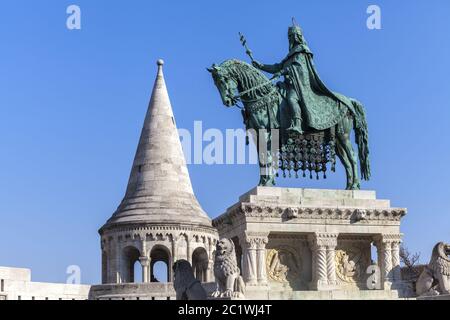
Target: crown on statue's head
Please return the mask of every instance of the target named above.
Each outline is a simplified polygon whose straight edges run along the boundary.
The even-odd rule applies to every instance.
[[[288,35],[296,34],[298,35],[302,35],[302,30],[298,24],[297,23],[294,17],[292,19],[292,25],[288,30]]]

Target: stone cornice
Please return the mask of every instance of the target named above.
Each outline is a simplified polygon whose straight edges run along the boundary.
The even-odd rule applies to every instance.
[[[142,233],[140,232],[158,233],[162,232],[167,233],[191,232],[211,234],[209,235],[216,237],[218,236],[217,231],[214,227],[208,228],[209,227],[190,225],[183,224],[177,225],[155,224],[128,224],[126,225],[118,225],[108,226],[108,228],[102,228],[100,231],[101,236],[110,236],[117,235],[125,233]]]
[[[212,220],[213,227],[216,227],[224,223],[229,223],[230,219],[241,217],[245,217],[250,218],[254,217],[263,218],[279,218],[285,221],[300,219],[330,219],[356,221],[358,222],[362,220],[369,221],[400,221],[402,217],[406,215],[407,210],[403,208],[380,208],[366,209],[346,207],[340,207],[336,208],[330,207],[304,207],[282,206],[262,206],[249,203],[244,203],[231,207],[226,213]],[[361,220],[361,212],[364,211],[364,215]]]
[[[308,236],[305,234],[299,234],[273,233],[275,234],[270,234],[270,239],[279,240],[291,240],[306,241],[308,240]]]
[[[353,243],[360,242],[364,243],[373,241],[373,236],[369,234],[370,235],[356,235],[340,234],[338,238],[340,243],[348,242]]]

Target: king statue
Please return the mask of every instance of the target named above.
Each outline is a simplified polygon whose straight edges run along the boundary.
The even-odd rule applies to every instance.
[[[346,111],[346,107],[353,109],[352,103],[346,98],[334,93],[327,88],[321,80],[317,72],[313,63],[313,54],[309,48],[304,38],[301,28],[293,21],[293,26],[288,28],[289,50],[288,55],[279,63],[271,65],[266,65],[254,60],[252,62],[253,66],[261,70],[275,75],[274,77],[284,76],[285,82],[278,84],[284,87],[286,99],[291,121],[287,130],[303,134],[304,129],[310,128],[322,130],[330,127],[330,120],[339,118],[342,113]]]

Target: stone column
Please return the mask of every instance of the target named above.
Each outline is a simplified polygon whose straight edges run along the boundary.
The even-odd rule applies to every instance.
[[[399,248],[401,235],[395,234],[384,234],[378,235],[375,239],[375,244],[377,248],[378,264],[380,268],[381,274],[381,282],[383,290],[391,290],[393,282],[399,281],[401,277],[400,272],[400,265]]]
[[[207,276],[206,282],[213,282],[215,281],[214,270],[214,258],[213,253],[214,249],[213,240],[214,239],[208,238],[208,259]]]
[[[402,280],[401,277],[400,255],[400,253],[401,235],[399,235],[398,238],[394,238],[392,241],[392,277],[393,283],[397,284],[399,282]]]
[[[172,236],[172,244],[171,242],[172,248],[172,260],[174,264],[177,260],[177,245],[178,237],[174,236],[173,238]]]
[[[141,256],[139,259],[142,269],[142,281],[143,283],[147,283],[150,282],[149,271],[150,262],[150,258],[149,258],[145,256]]]
[[[208,266],[206,272],[206,282],[213,282],[215,281],[214,270],[214,260],[210,259],[208,262]]]
[[[118,237],[116,240],[115,247],[115,260],[116,268],[114,278],[114,283],[118,283],[118,284],[122,283],[123,277],[123,258],[121,242],[121,238]]]
[[[169,258],[167,264],[167,277],[166,281],[169,282],[173,282],[174,280],[174,273],[172,267],[174,262],[173,261],[172,257],[169,256]]]
[[[260,236],[256,238],[255,239],[256,243],[257,257],[257,279],[258,285],[267,285],[268,283],[267,279],[266,260],[266,245],[268,242],[268,237],[266,236]]]
[[[336,261],[335,257],[336,255],[335,251],[337,246],[337,239],[338,235],[336,234],[331,234],[327,241],[327,270],[328,284],[330,288],[334,288],[337,284],[336,273]]]
[[[382,283],[384,283],[384,287],[386,290],[391,288],[392,283],[391,279],[392,263],[392,252],[391,247],[392,245],[390,241],[386,240],[382,240],[381,245],[381,255],[382,259],[381,263],[382,275]]]
[[[253,239],[246,236],[240,237],[240,241],[242,248],[243,261],[242,270],[243,278],[247,285],[257,285],[257,271],[256,262],[257,256],[256,247],[256,243]]]
[[[312,253],[312,270],[313,276],[312,278],[311,289],[322,291],[335,289],[336,283],[335,249],[337,245],[337,234],[329,233],[315,233],[309,237],[309,242]]]
[[[192,258],[191,253],[190,240],[191,240],[189,236],[187,236],[186,239],[187,244],[185,245],[187,245],[186,249],[186,253],[187,255],[186,259],[192,266]]]

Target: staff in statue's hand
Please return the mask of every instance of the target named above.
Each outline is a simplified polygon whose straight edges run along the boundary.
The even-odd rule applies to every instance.
[[[253,66],[258,69],[262,69],[263,68],[263,64],[255,60],[253,60],[252,63]]]
[[[246,54],[250,57],[253,66],[258,69],[262,69],[264,65],[254,59],[252,52],[248,47],[247,45],[247,41],[245,37],[242,33],[239,32],[240,40],[240,41],[242,45],[246,50]],[[282,73],[275,73],[273,77],[269,80],[274,80],[280,78],[282,75]]]
[[[245,36],[241,33],[239,31],[240,41],[242,45],[246,50],[246,53],[250,58],[252,62],[255,61],[253,57],[252,51],[248,48],[247,43]]]

